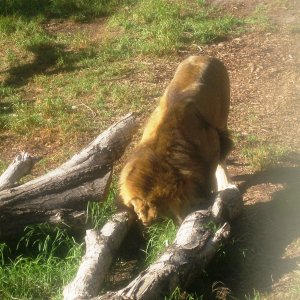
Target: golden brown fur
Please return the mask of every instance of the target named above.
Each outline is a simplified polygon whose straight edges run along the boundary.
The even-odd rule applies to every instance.
[[[180,222],[194,208],[204,199],[208,197],[214,187],[214,173],[219,162],[224,159],[231,145],[227,130],[227,123],[230,96],[228,75],[225,67],[219,60],[207,57],[191,56],[179,65],[173,78],[160,101],[159,105],[152,114],[145,127],[142,138],[121,173],[119,185],[122,202],[128,207],[133,208],[139,218],[144,224],[148,224],[159,216],[170,216]]]

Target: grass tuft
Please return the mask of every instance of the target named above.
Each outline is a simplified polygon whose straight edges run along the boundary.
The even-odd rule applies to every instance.
[[[66,231],[67,230],[60,229],[56,227],[54,228],[49,225],[50,224],[44,224],[32,225],[25,227],[24,234],[19,241],[17,245],[16,250],[20,250],[24,253],[29,250],[31,256],[35,254],[42,257],[61,257],[65,255],[76,243],[73,237],[70,237]]]
[[[245,147],[242,150],[242,154],[248,163],[253,169],[258,171],[267,169],[267,168],[275,166],[281,162],[287,155],[289,151],[289,149],[274,144],[261,141],[258,137],[250,135],[247,139]]]
[[[7,246],[0,245],[0,294],[2,299],[59,299],[62,294],[62,289],[74,275],[81,259],[83,247],[79,244],[63,230],[58,228],[52,228],[46,224],[39,224],[41,225],[30,226],[26,228],[24,237],[20,240],[16,249],[8,251]],[[9,256],[6,252],[11,253],[22,253],[15,258]]]
[[[200,296],[196,294],[192,293],[188,293],[184,291],[183,291],[178,287],[177,287],[170,296],[164,298],[164,300],[202,300],[203,298],[202,294],[201,296]]]
[[[103,202],[99,203],[95,202],[90,202],[88,203],[87,212],[87,223],[91,223],[94,229],[100,229],[116,211],[117,209],[115,204],[115,200],[117,193],[117,182],[118,181],[114,180],[111,185],[111,187],[108,198]]]
[[[159,222],[153,224],[147,228],[148,241],[145,252],[146,253],[145,264],[149,265],[155,261],[163,252],[169,244],[171,244],[175,239],[178,227],[174,224],[173,220],[169,219],[164,219]]]

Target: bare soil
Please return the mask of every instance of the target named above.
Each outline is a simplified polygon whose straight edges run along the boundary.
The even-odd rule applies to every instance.
[[[289,154],[282,164],[257,173],[247,166],[240,153],[243,146],[243,138],[237,143],[235,151],[231,155],[230,171],[244,196],[245,207],[242,217],[237,221],[234,237],[238,248],[245,250],[243,263],[232,260],[232,266],[220,271],[220,276],[215,279],[222,282],[215,292],[215,296],[225,299],[233,297],[240,299],[248,295],[255,295],[255,291],[265,294],[267,299],[299,299],[299,273],[296,280],[295,272],[299,272],[300,252],[300,194],[299,190],[300,178],[299,157],[300,135],[300,83],[299,78],[300,60],[300,1],[251,1],[235,0],[226,1],[218,0],[213,2],[223,6],[225,10],[237,15],[250,15],[258,5],[264,5],[270,24],[262,30],[255,29],[236,38],[214,45],[203,47],[200,53],[219,57],[224,61],[230,72],[232,92],[232,104],[230,118],[230,127],[244,137],[255,135],[261,140],[290,149]],[[234,249],[230,255],[240,255]],[[298,293],[291,292],[298,285]]]
[[[300,256],[300,195],[299,191],[300,181],[300,83],[299,79],[300,63],[300,1],[295,0],[210,0],[214,4],[219,5],[224,11],[239,16],[250,16],[259,6],[269,18],[268,26],[258,26],[237,36],[215,44],[204,46],[195,45],[193,49],[182,53],[176,60],[159,59],[149,62],[153,71],[151,83],[156,84],[158,89],[162,91],[171,78],[177,65],[185,56],[193,54],[214,56],[223,60],[230,73],[232,94],[231,101],[230,127],[239,137],[235,149],[229,158],[229,171],[243,193],[245,206],[242,217],[236,222],[233,236],[234,242],[227,250],[226,261],[219,263],[217,272],[212,277],[215,284],[214,299],[242,299],[247,295],[254,296],[256,291],[266,295],[266,299],[300,299],[300,290],[296,296],[290,292],[295,286],[295,271],[299,272]],[[248,135],[256,135],[260,140],[284,147],[289,149],[289,154],[281,164],[262,171],[254,171],[240,154]],[[100,21],[96,25],[80,24],[97,39],[102,39]],[[62,24],[49,24],[49,31],[62,30]],[[143,80],[145,74],[134,74],[128,80]],[[69,30],[79,30],[70,24]],[[126,272],[132,272],[130,264]],[[239,256],[245,259],[234,259]],[[297,279],[300,285],[300,274]]]

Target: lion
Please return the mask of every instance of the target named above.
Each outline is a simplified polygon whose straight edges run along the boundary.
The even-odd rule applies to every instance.
[[[215,58],[196,56],[191,56],[179,64],[174,76],[160,100],[159,104],[150,117],[146,125],[141,138],[121,172],[119,183],[120,197],[124,205],[134,210],[137,216],[144,225],[148,225],[159,217],[167,216],[173,218],[176,222],[181,223],[188,213],[196,209],[202,203],[208,200],[212,192],[217,190],[215,173],[219,164],[224,165],[225,159],[232,147],[232,142],[229,136],[227,125],[230,97],[230,87],[228,73],[223,63]],[[220,167],[219,172],[225,181],[227,180],[226,170]]]

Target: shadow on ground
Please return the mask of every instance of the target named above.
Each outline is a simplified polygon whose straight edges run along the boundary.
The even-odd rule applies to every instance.
[[[300,182],[300,166],[292,167],[279,167],[270,169],[265,171],[250,175],[244,175],[235,179],[244,180],[246,181],[239,187],[244,194],[251,188],[260,189],[261,198],[261,202],[245,206],[242,216],[233,225],[232,241],[222,249],[216,259],[212,262],[208,277],[210,282],[210,286],[217,282],[214,296],[210,294],[204,299],[214,299],[219,293],[219,299],[247,299],[254,297],[256,291],[262,293],[271,291],[271,286],[279,280],[284,275],[298,268],[298,264],[300,261],[300,249],[294,250],[292,254],[286,255],[287,247],[300,238],[300,194],[299,190]],[[263,190],[269,185],[280,184],[284,187],[281,191],[276,190],[269,201],[269,199],[264,202],[263,196],[265,191]]]
[[[6,73],[8,74],[7,78],[4,82],[4,86],[9,87],[20,87],[27,84],[28,82],[33,76],[41,74],[49,75],[56,74],[64,72],[70,72],[80,68],[76,64],[83,59],[95,57],[95,53],[90,49],[85,49],[78,51],[70,51],[66,49],[64,45],[55,43],[47,43],[43,44],[36,45],[32,47],[28,47],[27,50],[33,53],[34,55],[32,62],[23,64],[10,68]]]
[[[232,224],[233,231],[230,241],[222,247],[205,271],[196,278],[191,286],[186,290],[189,293],[203,296],[195,299],[240,299],[261,299],[254,296],[257,291],[262,293],[271,291],[272,284],[277,282],[283,275],[297,269],[300,261],[300,248],[291,255],[285,255],[287,247],[300,238],[300,195],[299,191],[300,179],[300,166],[291,167],[277,167],[253,174],[239,176],[236,180],[243,181],[239,188],[244,193],[251,193],[253,188],[260,191],[260,201],[250,205],[245,205],[242,215]],[[117,260],[110,275],[107,279],[105,289],[116,290],[128,284],[144,267],[142,263],[144,256],[140,249],[145,246],[145,241],[141,236],[141,231],[136,227],[129,235],[130,239],[126,239],[121,248],[125,252],[121,256],[124,260]],[[278,184],[284,189],[277,189],[270,198],[264,190],[269,184],[274,186]],[[179,299],[190,299],[184,292]]]

